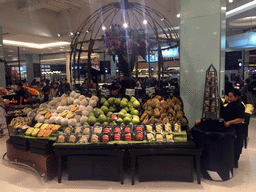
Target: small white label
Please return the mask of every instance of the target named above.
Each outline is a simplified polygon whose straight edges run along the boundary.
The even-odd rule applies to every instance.
[[[110,90],[108,89],[102,89],[101,91],[101,95],[106,97],[110,95]]]
[[[155,93],[155,88],[153,87],[148,87],[150,88],[146,88],[146,95],[151,95]]]
[[[126,89],[125,95],[130,96],[134,96],[135,94],[135,89]]]

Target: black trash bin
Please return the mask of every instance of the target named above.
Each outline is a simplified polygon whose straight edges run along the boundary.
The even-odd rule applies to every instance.
[[[193,136],[194,141],[198,147],[202,148],[201,165],[201,171],[202,177],[210,180],[223,181],[231,179],[233,177],[234,157],[234,148],[235,132],[233,128],[229,128],[224,132],[209,132],[201,130],[200,127],[193,127],[191,131]]]

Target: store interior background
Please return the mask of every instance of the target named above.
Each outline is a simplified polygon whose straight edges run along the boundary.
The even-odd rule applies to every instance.
[[[74,0],[68,1],[60,0],[56,1],[36,0],[29,1],[21,0],[0,0],[0,25],[2,29],[4,58],[11,67],[13,77],[18,78],[19,70],[19,64],[20,62],[21,78],[30,81],[32,78],[28,69],[31,64],[31,58],[33,64],[39,64],[41,73],[34,75],[38,78],[39,74],[43,78],[52,78],[66,75],[66,68],[67,56],[70,52],[70,44],[72,37],[72,33],[76,32],[77,29],[85,18],[99,8],[111,2],[119,2],[119,0],[107,1],[98,0],[92,1],[82,1]],[[246,79],[255,67],[256,63],[256,50],[255,52],[256,41],[253,41],[256,37],[254,33],[256,24],[256,16],[255,1],[249,0],[226,0],[227,7],[226,34],[226,73],[229,77],[231,81],[235,82],[235,76],[239,75],[242,79]],[[139,0],[134,0],[130,2],[138,2],[154,8],[161,12],[173,25],[179,35],[179,25],[180,1],[176,0],[149,0],[145,1]],[[165,61],[164,65],[166,77],[175,77],[179,76],[179,53],[177,49],[166,51],[164,57]],[[148,75],[148,71],[147,62],[140,59],[139,68],[139,76],[144,77]],[[99,68],[100,56],[94,53],[92,63]],[[157,64],[154,64],[154,59],[158,56],[152,55],[151,68],[154,72],[157,77]],[[249,3],[253,5],[230,14],[230,11],[245,5]],[[116,76],[117,68],[114,72],[111,68],[108,69],[109,77]],[[86,64],[86,56],[82,58]],[[248,37],[244,34],[251,34],[252,36]],[[245,38],[252,38],[251,41]],[[53,71],[54,74],[48,73]]]

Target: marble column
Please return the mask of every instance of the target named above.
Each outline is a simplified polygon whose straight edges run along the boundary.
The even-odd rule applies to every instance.
[[[33,81],[35,77],[34,76],[34,63],[36,64],[40,63],[39,56],[40,55],[26,54],[25,55],[26,66],[27,76],[27,81],[29,85],[30,85],[32,81]]]
[[[1,70],[0,75],[0,87],[4,87],[5,89],[6,85],[6,81],[5,72],[4,57],[3,46],[2,31],[2,27],[0,25],[0,72]]]
[[[219,92],[221,96],[224,91],[224,80],[225,70],[224,66],[225,58],[225,46],[226,10],[226,0],[181,0],[180,17],[180,94],[184,104],[184,111],[189,122],[189,126],[192,127],[196,119],[202,118],[203,94],[204,94],[205,78],[206,71],[212,63],[217,70],[219,78],[218,80],[219,86]]]

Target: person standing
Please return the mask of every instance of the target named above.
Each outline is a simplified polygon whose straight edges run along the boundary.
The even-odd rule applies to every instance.
[[[66,78],[64,78],[62,82],[62,87],[61,91],[62,89],[62,94],[65,93],[67,93],[71,91],[70,84],[68,83]]]
[[[233,89],[229,91],[228,96],[229,103],[226,107],[222,107],[221,114],[222,118],[225,120],[224,125],[227,127],[231,127],[235,129],[236,133],[236,137],[234,145],[234,167],[238,169],[238,161],[242,152],[244,129],[243,131],[244,125],[242,124],[245,120],[245,108],[240,99],[241,94],[239,90],[235,89]]]
[[[49,80],[47,80],[45,81],[45,85],[42,90],[42,91],[44,95],[44,102],[50,101],[49,100],[50,88],[49,84]]]
[[[50,99],[54,98],[55,97],[59,96],[58,82],[57,84],[57,82],[53,82],[53,85],[51,86],[53,86],[50,91]]]
[[[24,104],[25,94],[25,89],[24,91],[22,83],[19,83],[17,86],[17,90],[18,90],[16,95],[17,97],[18,104],[20,105]]]

